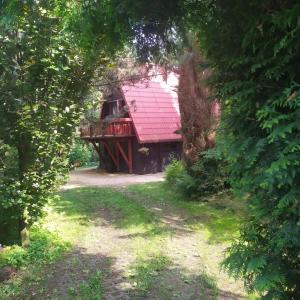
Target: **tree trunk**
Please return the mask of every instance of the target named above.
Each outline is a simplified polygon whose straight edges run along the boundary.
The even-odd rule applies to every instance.
[[[25,247],[29,246],[30,241],[29,236],[29,232],[27,228],[27,224],[25,218],[21,217],[19,219],[19,239],[22,246]]]
[[[32,160],[30,143],[29,143],[27,139],[25,142],[25,138],[19,145],[18,149],[18,153],[20,177],[20,178],[21,183],[23,179],[25,174],[28,170]],[[19,239],[20,244],[24,247],[28,246],[30,242],[29,236],[28,225],[26,218],[24,216],[24,208],[20,208],[18,223]]]
[[[180,66],[180,73],[178,91],[178,98],[181,117],[181,127],[183,142],[183,160],[188,167],[192,166],[197,160],[200,152],[213,146],[214,143],[213,134],[211,130],[213,125],[213,114],[212,110],[213,102],[209,98],[210,92],[204,81],[210,76],[210,70],[206,69],[200,72],[197,69],[202,60],[201,56],[191,49],[184,56]]]

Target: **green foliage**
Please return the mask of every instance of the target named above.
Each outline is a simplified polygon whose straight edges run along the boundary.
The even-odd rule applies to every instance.
[[[56,260],[60,257],[62,253],[69,249],[69,244],[63,241],[55,234],[37,227],[32,227],[31,232],[31,237],[32,241],[28,248],[23,248],[17,245],[10,246],[3,248],[0,253],[0,268],[4,266],[11,266],[17,268],[24,267],[34,263],[35,265],[40,264],[47,264],[52,262]]]
[[[263,299],[298,299],[300,295],[300,225],[299,220],[300,204],[299,200],[300,188],[299,174],[300,154],[300,129],[299,125],[300,107],[300,44],[298,39],[300,32],[299,16],[300,6],[297,1],[247,1],[215,1],[215,8],[204,2],[195,12],[193,21],[198,20],[203,48],[214,67],[214,86],[223,105],[223,123],[227,139],[228,158],[231,165],[232,184],[237,191],[245,194],[248,198],[250,218],[241,233],[239,240],[230,247],[224,266],[232,275],[243,277],[247,288],[259,292]],[[201,20],[196,14],[200,9],[206,13]]]
[[[90,144],[87,143],[78,138],[77,137],[74,141],[69,154],[69,164],[71,168],[78,167],[93,165],[97,164],[98,159],[99,160],[97,155],[95,151]]]
[[[93,69],[88,66],[100,53],[103,61],[107,61],[106,53],[114,52],[112,45],[117,41],[121,46],[126,36],[137,44],[139,56],[147,59],[152,57],[144,49],[150,49],[154,55],[163,55],[177,44],[178,34],[188,29],[196,32],[214,73],[213,84],[218,97],[222,102],[222,121],[224,125],[233,187],[248,197],[250,217],[239,239],[230,249],[224,266],[234,275],[243,277],[248,288],[257,291],[266,299],[298,299],[300,295],[300,228],[299,219],[300,203],[299,199],[300,189],[300,130],[299,126],[300,106],[300,46],[299,1],[218,0],[196,1],[154,1],[149,9],[148,1],[85,1],[81,3],[74,1],[15,1],[2,1],[0,13],[0,138],[4,146],[17,154],[18,170],[7,160],[1,158],[0,201],[1,215],[12,211],[15,218],[24,219],[30,224],[41,214],[43,206],[48,200],[60,179],[60,175],[67,165],[65,159],[70,146],[71,135],[81,110],[80,100],[85,93],[86,86]],[[107,33],[114,37],[105,44]],[[200,165],[198,169],[202,170],[208,165]],[[208,174],[201,172],[202,176],[208,179]]]
[[[150,288],[153,284],[157,276],[170,264],[170,260],[165,256],[161,255],[157,255],[151,259],[138,259],[133,267],[131,274],[133,284],[140,293],[145,294],[149,291]]]
[[[224,157],[215,149],[211,149],[201,153],[197,162],[190,168],[185,167],[181,161],[174,160],[166,169],[166,181],[188,197],[197,198],[210,195],[224,190],[229,187],[228,181],[229,177],[228,170]]]
[[[245,201],[234,198],[230,192],[211,195],[205,198],[206,201],[198,201],[198,199],[191,200],[176,189],[172,188],[172,189],[165,183],[148,183],[150,184],[137,185],[133,185],[128,188],[130,191],[142,197],[150,198],[155,201],[169,205],[170,203],[178,209],[189,213],[190,217],[185,222],[188,227],[195,231],[206,232],[210,244],[219,243],[225,241],[231,241],[238,236],[239,229],[245,220],[246,212]]]
[[[1,79],[0,88],[1,92],[0,111],[0,137],[6,146],[11,148],[17,153],[16,157],[17,167],[13,172],[7,173],[9,166],[5,161],[1,183],[6,188],[0,190],[0,209],[4,214],[8,211],[13,212],[12,218],[24,220],[27,224],[32,224],[41,214],[41,209],[48,200],[55,187],[59,182],[61,173],[66,167],[66,156],[72,136],[72,132],[80,113],[79,107],[75,105],[83,93],[82,82],[86,79],[86,75],[79,75],[78,72],[83,65],[69,39],[59,34],[63,24],[55,12],[55,6],[47,1],[34,2],[30,3],[11,1],[10,5],[6,5],[1,12],[1,21],[8,19],[6,23],[0,22],[0,48],[2,54],[0,60]]]
[[[80,284],[79,289],[71,288],[69,288],[68,292],[72,298],[70,299],[76,299],[81,300],[79,299],[92,300],[101,300],[103,291],[102,290],[101,279],[102,281],[102,275],[100,271],[97,271],[97,272],[89,277],[87,281]]]
[[[118,0],[112,0],[108,2],[111,8],[113,18],[115,18],[117,27],[122,34],[123,38],[126,38],[131,44],[135,46],[138,57],[143,61],[147,61],[159,58],[161,62],[166,59],[166,57],[170,52],[172,53],[176,52],[181,39],[180,38],[180,34],[182,31],[182,14],[184,11],[183,1],[179,0],[153,0],[149,6],[149,2],[145,1],[125,0],[121,2]]]
[[[16,245],[17,246],[12,246],[4,248],[0,253],[0,267],[6,266],[10,266],[18,268],[21,266],[25,264],[26,258],[27,253],[25,249],[21,247]]]
[[[226,162],[223,156],[219,152],[213,149],[207,151],[200,154],[198,160],[192,167],[188,169],[185,175],[177,183],[180,190],[181,190],[186,194],[190,196],[205,196],[209,195],[225,190],[228,186],[228,181],[229,175],[227,169]]]
[[[15,208],[11,207],[6,209],[1,208],[3,204],[4,198],[4,190],[9,184],[13,188],[15,187],[14,176],[19,173],[17,161],[17,152],[15,148],[11,147],[0,140],[0,190],[3,192],[0,192],[0,242],[3,244],[8,244],[13,241],[18,239],[18,235],[17,230],[18,224],[17,220],[10,218],[16,213]]]
[[[171,185],[175,185],[178,179],[182,177],[185,173],[185,168],[183,162],[180,160],[172,159],[172,160],[165,170],[165,178],[167,183]]]
[[[106,12],[99,10],[104,2],[85,1],[81,3],[73,1],[20,1],[1,1],[0,18],[0,126],[0,216],[7,216],[0,220],[0,227],[9,230],[11,219],[19,223],[19,230],[34,223],[41,215],[44,207],[63,179],[63,175],[68,169],[67,157],[72,143],[73,134],[84,108],[84,101],[88,88],[88,84],[97,65],[101,63],[102,69],[107,63],[106,52],[113,57],[114,50],[106,33],[108,29],[102,24]],[[96,8],[98,8],[99,23],[93,28],[92,24]],[[0,235],[0,243],[7,242]],[[108,43],[101,43],[106,38]]]

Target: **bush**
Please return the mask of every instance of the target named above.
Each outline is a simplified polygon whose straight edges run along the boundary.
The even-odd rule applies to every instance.
[[[28,265],[32,263],[40,264],[44,264],[49,263],[54,261],[61,256],[61,254],[69,248],[69,244],[63,241],[55,234],[45,230],[34,227],[31,230],[31,242],[28,248],[24,248],[17,245],[15,245],[3,248],[0,252],[0,268],[6,266],[10,266],[15,268],[19,268]]]
[[[171,163],[166,167],[165,172],[165,178],[167,183],[171,185],[177,184],[176,183],[176,181],[183,176],[185,172],[185,168],[183,163],[181,160],[177,160],[173,158],[171,161]]]
[[[0,268],[4,266],[11,266],[17,268],[18,268],[25,263],[27,254],[26,249],[21,247],[22,246],[15,245],[14,246],[6,247],[0,252]]]
[[[83,141],[79,138],[76,138],[72,146],[69,156],[69,162],[70,168],[80,167],[87,166],[96,165],[98,162],[98,157],[91,145]]]
[[[196,197],[207,196],[223,190],[229,187],[227,165],[221,153],[215,149],[211,149],[201,153],[197,162],[192,167],[187,169],[183,164],[182,161],[173,160],[166,170],[166,179],[167,183],[173,186],[186,196],[194,198]]]

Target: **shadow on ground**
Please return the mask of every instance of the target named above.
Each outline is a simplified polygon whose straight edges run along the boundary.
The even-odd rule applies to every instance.
[[[107,275],[106,272],[111,270],[114,260],[112,257],[108,257],[100,254],[88,254],[84,248],[74,248],[73,250],[63,256],[61,260],[47,267],[41,272],[39,280],[32,282],[31,286],[28,286],[25,276],[22,286],[22,292],[18,299],[42,300],[51,299],[67,300],[80,299],[85,300],[83,293],[86,293],[84,289],[90,289],[88,285],[91,278],[98,272],[100,273],[100,279],[98,282],[98,286],[100,292],[103,288],[103,281]],[[92,290],[87,292],[92,294]],[[118,273],[113,275],[117,277]],[[98,287],[93,285],[94,289]]]
[[[75,248],[59,262],[48,268],[44,279],[26,291],[23,295],[30,295],[29,299],[49,299],[53,300],[80,299],[84,298],[74,298],[74,294],[80,285],[88,280],[89,276],[100,270],[102,275],[102,283],[103,299],[140,299],[155,299],[159,300],[174,299],[180,300],[191,299],[243,299],[243,295],[226,291],[216,285],[215,281],[206,274],[205,270],[198,275],[193,274],[182,266],[170,263],[160,270],[152,269],[150,273],[135,275],[128,275],[116,269],[116,257],[103,255],[102,253],[87,253],[86,248]],[[87,223],[91,222],[102,227],[110,227],[123,229],[115,232],[120,239],[133,239],[137,237],[147,238],[153,236],[175,235],[179,237],[195,232],[199,226],[212,226],[211,233],[219,236],[222,232],[220,223],[215,231],[212,224],[214,220],[209,220],[215,216],[209,213],[216,210],[222,213],[222,209],[209,210],[205,207],[197,207],[196,213],[200,215],[193,215],[190,211],[194,208],[173,204],[170,199],[157,201],[154,199],[155,193],[148,197],[130,192],[128,194],[123,191],[104,188],[79,188],[61,192],[61,199],[52,205],[55,211],[68,218],[73,219],[77,222]],[[147,280],[147,289],[143,288],[142,280]],[[122,230],[135,228],[139,229],[135,231]],[[217,242],[221,241],[217,237]]]
[[[151,273],[142,276],[138,273],[134,276],[129,276],[114,269],[115,258],[106,256],[99,254],[88,254],[84,248],[76,248],[65,256],[58,262],[45,269],[43,279],[37,282],[30,287],[26,286],[26,281],[23,282],[23,291],[18,299],[45,300],[59,299],[68,300],[79,299],[85,300],[89,299],[122,300],[143,300],[147,299],[152,300],[164,300],[169,299],[183,300],[206,299],[235,300],[244,299],[242,295],[230,292],[217,288],[215,281],[204,273],[198,276],[189,275],[187,270],[171,264],[166,265],[163,269],[155,270]],[[97,272],[101,272],[101,278],[98,283],[100,288],[99,299],[96,294],[93,298],[86,298],[81,293],[81,287],[87,283],[92,275]],[[145,285],[143,281],[147,280],[146,290]]]
[[[166,219],[172,219],[183,227],[188,228],[194,231],[205,229],[208,233],[208,243],[213,244],[222,243],[231,240],[237,236],[239,230],[245,219],[247,214],[244,200],[234,198],[230,192],[226,192],[195,200],[189,199],[171,188],[164,183],[150,183],[142,185],[132,185],[123,190],[128,196],[154,211],[155,211]]]

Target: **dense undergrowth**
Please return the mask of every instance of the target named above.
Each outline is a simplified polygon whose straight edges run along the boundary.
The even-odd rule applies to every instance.
[[[99,160],[95,151],[92,147],[90,143],[85,142],[79,138],[78,137],[74,139],[69,155],[68,159],[70,168],[72,169],[78,167],[82,167],[93,166],[97,165],[98,161]]]
[[[61,254],[70,248],[70,244],[64,241],[56,234],[51,232],[44,229],[41,229],[36,226],[31,229],[31,241],[30,245],[26,248],[16,245],[5,247],[1,250],[0,255],[0,268],[4,266],[10,266],[19,269],[33,263],[40,264],[45,264],[50,263],[54,261],[61,256]]]
[[[227,163],[220,151],[212,149],[200,153],[198,161],[188,169],[182,161],[174,160],[172,162],[166,169],[166,182],[171,186],[188,198],[197,199],[201,200],[201,197],[215,194],[229,188],[229,176]]]
[[[26,248],[16,245],[9,246],[5,247],[0,250],[0,272],[2,276],[0,284],[0,299],[17,299],[22,287],[22,283],[24,278],[30,279],[28,283],[38,281],[41,279],[40,274],[49,264],[53,263],[61,258],[61,256],[71,248],[71,244],[55,233],[49,231],[40,226],[33,226],[30,231],[31,239],[30,245]]]

